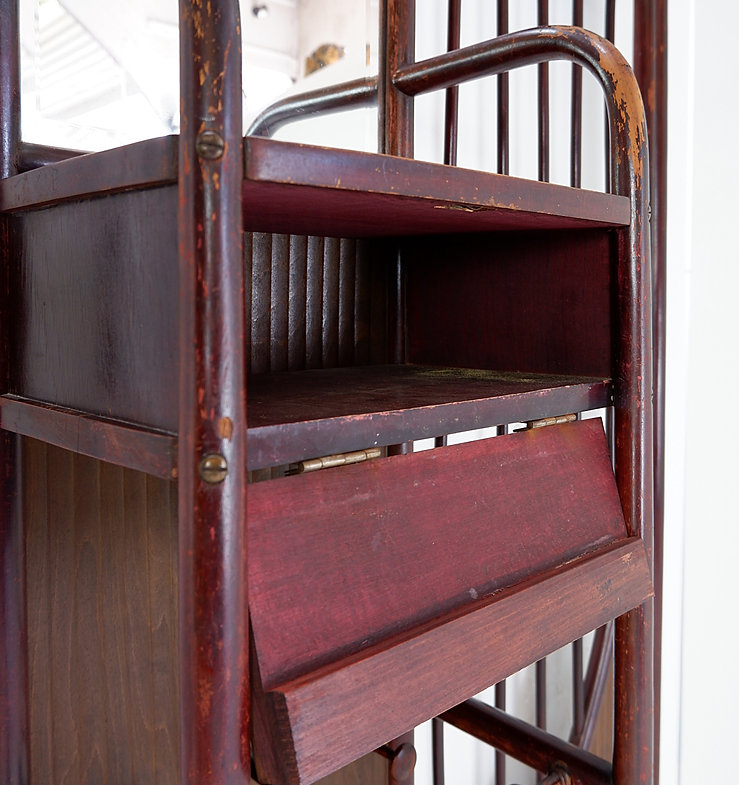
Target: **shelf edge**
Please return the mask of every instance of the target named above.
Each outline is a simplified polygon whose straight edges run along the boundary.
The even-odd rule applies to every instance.
[[[561,414],[598,409],[611,405],[611,384],[609,380],[593,380],[592,382],[549,388],[543,396],[542,389],[492,398],[445,403],[402,410],[402,418],[397,410],[308,420],[295,423],[268,425],[249,428],[247,436],[248,469],[253,470],[291,463],[326,455],[429,438],[507,423],[528,421]]]
[[[122,191],[163,186],[176,183],[178,174],[178,136],[168,136],[146,140],[122,147],[81,155],[30,170],[0,182],[0,211],[7,212],[38,208],[76,199],[107,195]]]
[[[175,434],[140,427],[87,413],[4,394],[0,399],[0,428],[24,436],[36,439],[73,452],[168,480],[176,479],[177,438]]]

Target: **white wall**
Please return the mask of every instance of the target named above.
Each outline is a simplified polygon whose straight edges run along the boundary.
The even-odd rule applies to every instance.
[[[673,324],[673,348],[686,325],[688,342],[685,436],[685,535],[682,698],[680,764],[680,782],[685,785],[702,782],[729,781],[735,769],[732,765],[739,721],[739,640],[735,610],[737,561],[739,543],[739,418],[735,417],[732,396],[739,385],[739,309],[735,300],[739,285],[739,253],[735,236],[739,205],[739,159],[736,154],[739,108],[731,85],[735,79],[736,31],[739,21],[739,6],[719,0],[681,0],[670,5],[672,23],[679,27],[691,15],[695,18],[687,49],[673,45],[670,53],[674,64],[689,57],[694,46],[694,60],[685,81],[672,78],[671,89],[674,166],[686,166],[685,179],[676,174],[669,192],[676,210],[675,219],[686,217],[690,235],[672,222],[671,251],[684,267],[673,267],[674,275],[686,278],[683,301],[669,304],[684,313],[684,325]],[[684,205],[683,189],[693,197]]]

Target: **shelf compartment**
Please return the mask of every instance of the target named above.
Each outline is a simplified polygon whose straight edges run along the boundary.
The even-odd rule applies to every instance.
[[[354,368],[327,369],[251,376],[248,381],[248,458],[250,470],[290,463],[318,456],[398,443],[500,424],[532,420],[562,414],[600,408],[611,404],[611,385],[609,379],[506,373],[482,370],[404,365],[383,365]]]
[[[389,365],[303,371],[251,376],[248,384],[248,467],[253,470],[374,446],[381,446],[506,423],[526,421],[604,407],[611,403],[611,383],[607,379],[499,373],[493,371],[401,365]],[[0,396],[0,428],[122,466],[169,479],[176,478],[177,433],[13,395]]]
[[[261,782],[308,784],[642,602],[652,592],[646,553],[640,540],[628,538],[600,420],[589,420],[255,485],[249,491],[249,600],[257,676],[255,744]]]

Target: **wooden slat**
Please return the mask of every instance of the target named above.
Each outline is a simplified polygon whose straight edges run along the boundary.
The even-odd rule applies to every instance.
[[[642,541],[631,539],[574,562],[546,577],[532,580],[500,594],[495,601],[442,624],[437,624],[416,635],[345,661],[311,676],[280,685],[271,693],[284,743],[291,751],[293,770],[286,772],[288,781],[307,785],[350,760],[447,709],[567,643],[615,615],[643,601],[652,592],[648,566]],[[372,695],[371,702],[358,696]]]
[[[414,366],[392,365],[363,367],[252,376],[249,381],[248,442],[249,467],[253,469],[372,446],[391,444],[492,425],[536,419],[552,415],[603,407],[610,403],[610,383],[603,378],[563,377],[497,373],[492,371]]]
[[[178,136],[170,136],[146,140],[122,147],[67,159],[32,170],[0,182],[0,211],[12,211],[34,208],[79,198],[105,195],[125,190],[155,187],[175,183],[177,179]]]
[[[246,179],[244,183],[245,228],[263,231],[284,231],[352,236],[368,236],[504,229],[537,229],[627,225],[629,220],[629,203],[627,198],[505,176],[392,157],[302,145],[259,138],[246,139]]]
[[[267,688],[465,606],[541,571],[554,567],[627,535],[600,420],[589,420],[373,462],[367,464],[255,485],[249,494],[250,610],[263,684]]]
[[[175,434],[143,429],[130,424],[98,417],[87,413],[3,395],[0,399],[0,425],[3,429],[40,440],[82,454],[166,479],[173,479],[176,475],[176,450],[177,438]]]

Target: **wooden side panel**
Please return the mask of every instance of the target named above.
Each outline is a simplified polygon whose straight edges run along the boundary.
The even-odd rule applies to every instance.
[[[332,470],[254,485],[249,493],[249,590],[251,619],[263,684],[267,689],[468,605],[528,577],[627,536],[600,420],[591,420]]]
[[[11,290],[16,292],[10,326],[12,350],[10,392],[37,400],[177,431],[177,285],[176,186],[123,193],[18,214],[11,217]]]
[[[26,439],[24,453],[24,499],[28,585],[28,660],[29,666],[31,781],[60,785],[69,781],[81,785],[119,785],[136,782],[175,785],[179,782],[178,701],[176,639],[176,501],[174,484]]]
[[[596,231],[577,234],[566,232],[513,235],[498,234],[494,238],[471,235],[420,240],[407,246],[407,288],[408,362],[531,372],[613,376],[611,365],[611,233]]]

